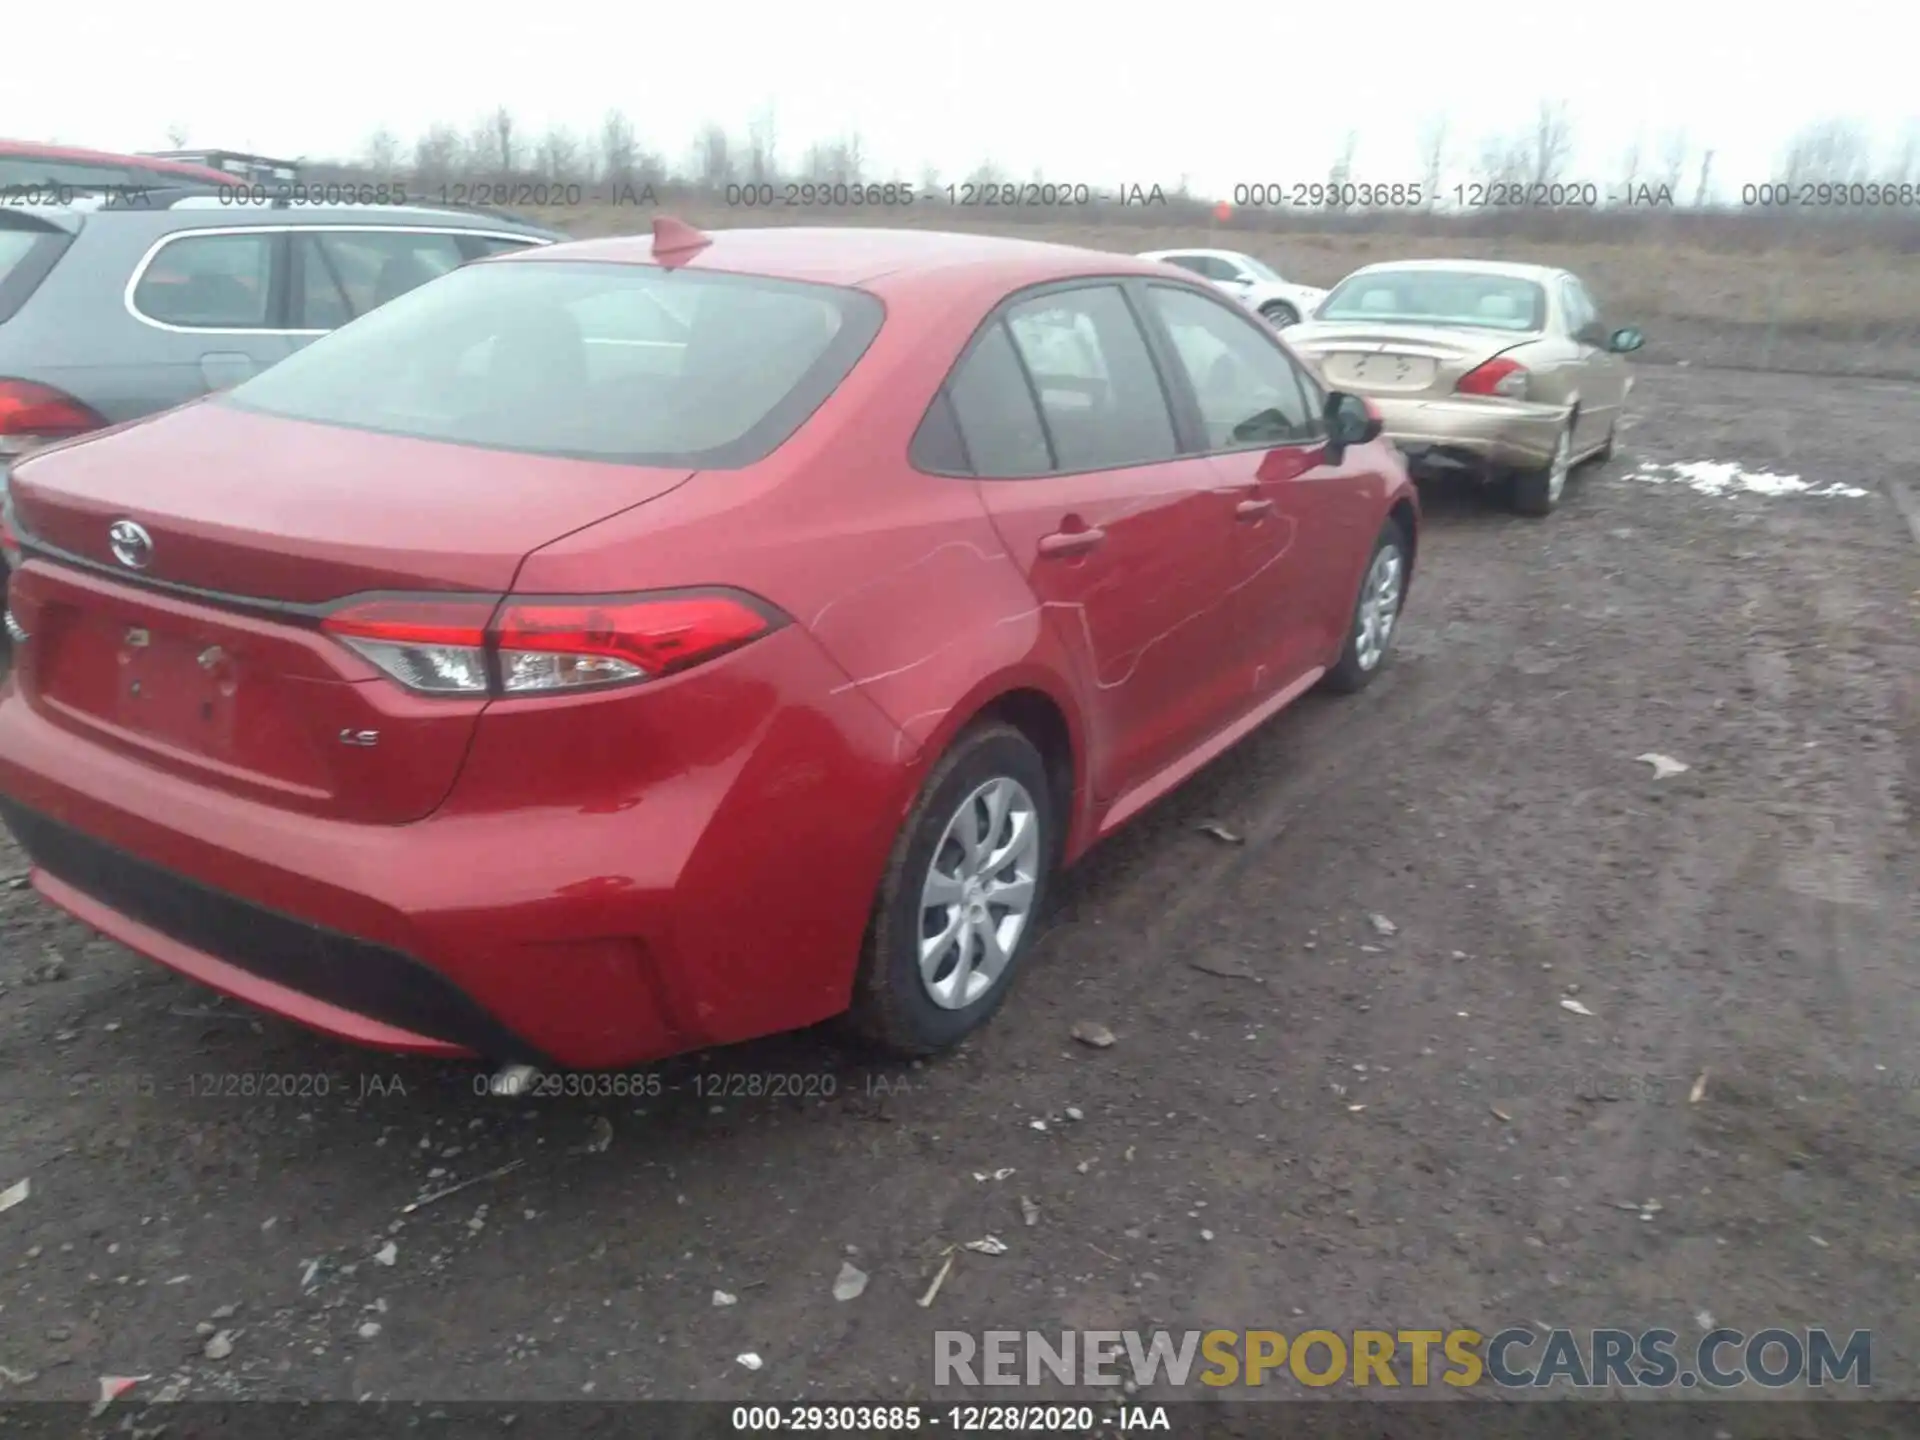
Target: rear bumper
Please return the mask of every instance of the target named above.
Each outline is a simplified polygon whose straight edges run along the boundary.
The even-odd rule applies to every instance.
[[[343,1039],[384,1049],[424,1054],[509,1056],[526,1061],[547,1060],[434,970],[400,952],[293,919],[173,873],[1,798],[0,815],[34,862],[33,886],[43,897],[120,943],[222,992]]]
[[[482,725],[449,800],[427,821],[382,826],[295,814],[168,773],[68,733],[7,684],[0,691],[0,812],[27,851],[41,895],[132,949],[230,995],[342,1039],[384,1049],[581,1068],[629,1064],[812,1024],[845,1008],[872,899],[892,836],[879,818],[902,812],[915,780],[894,758],[898,733],[862,695],[830,693],[845,682],[799,627],[789,627],[740,652],[665,682],[637,708],[632,696],[566,699],[565,756],[553,756],[553,718],[528,709]]]
[[[1547,467],[1567,414],[1559,407],[1480,399],[1416,400],[1369,397],[1382,417],[1384,433],[1400,447],[1415,474],[1473,471],[1533,470]]]

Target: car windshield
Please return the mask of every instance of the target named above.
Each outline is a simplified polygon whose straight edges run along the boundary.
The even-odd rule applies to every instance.
[[[1238,259],[1242,267],[1259,278],[1276,283],[1285,283],[1282,277],[1269,266],[1251,256],[1241,255]]]
[[[223,395],[223,403],[272,415],[413,437],[542,454],[692,468],[736,468],[759,460],[783,443],[847,375],[880,328],[885,311],[873,296],[839,287],[648,266],[543,260],[477,263],[428,282],[326,336]]]
[[[1318,308],[1317,318],[1322,321],[1354,321],[1466,327],[1522,332],[1538,331],[1544,324],[1545,294],[1541,286],[1530,280],[1485,272],[1426,269],[1363,271],[1342,281]]]

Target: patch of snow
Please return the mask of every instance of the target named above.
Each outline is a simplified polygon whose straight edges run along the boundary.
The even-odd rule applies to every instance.
[[[1794,475],[1785,475],[1763,470],[1747,470],[1734,462],[1699,461],[1668,464],[1642,462],[1631,474],[1631,478],[1647,483],[1683,485],[1701,494],[1718,497],[1733,493],[1753,494],[1773,497],[1792,494],[1821,498],[1865,498],[1870,492],[1865,489],[1837,482],[1813,483]]]

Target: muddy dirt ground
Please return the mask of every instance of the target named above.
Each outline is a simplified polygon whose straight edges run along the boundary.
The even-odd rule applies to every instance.
[[[1014,1002],[961,1054],[919,1067],[877,1066],[816,1032],[688,1059],[625,1100],[484,1098],[472,1069],[359,1053],[229,1005],[64,919],[33,897],[18,849],[0,844],[0,1188],[30,1178],[31,1195],[0,1217],[0,1396],[94,1399],[99,1375],[148,1376],[133,1395],[557,1399],[927,1397],[934,1329],[1599,1325],[1872,1327],[1879,1393],[1920,1391],[1920,1189],[1915,777],[1920,745],[1920,550],[1887,487],[1920,488],[1920,388],[1645,366],[1623,456],[1578,478],[1560,515],[1539,524],[1436,491],[1397,660],[1375,688],[1349,702],[1312,696],[1095,854],[1072,878]],[[1639,461],[1729,460],[1864,487],[1865,498],[1710,496],[1630,478]],[[917,1306],[947,1247],[994,1233],[1005,1255],[962,1253],[931,1308]],[[830,1293],[847,1258],[872,1276],[857,1300]],[[242,1094],[260,1076],[293,1077],[294,1099]],[[1103,1051],[1069,1038],[1089,1018],[1119,1036]],[[420,1197],[512,1164],[518,1167],[403,1214]],[[1655,780],[1648,751],[1690,767]]]

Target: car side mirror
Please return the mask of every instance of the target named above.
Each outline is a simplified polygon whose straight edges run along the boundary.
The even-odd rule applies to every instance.
[[[1626,353],[1637,350],[1644,344],[1644,337],[1640,331],[1631,327],[1623,327],[1612,332],[1607,341],[1607,349],[1614,353]]]
[[[1324,414],[1331,462],[1336,462],[1348,447],[1368,443],[1382,434],[1382,422],[1363,398],[1347,392],[1334,391],[1328,394]]]

